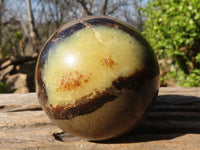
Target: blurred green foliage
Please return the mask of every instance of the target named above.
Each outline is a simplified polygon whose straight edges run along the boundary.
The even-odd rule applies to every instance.
[[[161,81],[165,82],[170,79],[178,85],[187,87],[196,86],[200,86],[200,12],[200,2],[196,0],[153,0],[152,2],[147,4],[146,8],[142,8],[144,14],[147,19],[145,23],[145,29],[143,33],[147,38],[151,44],[160,61],[161,60],[165,62],[163,64],[161,67],[161,72],[168,69],[165,74],[161,77]]]
[[[10,89],[10,84],[5,84],[0,81],[0,93],[11,93],[15,91]]]
[[[20,31],[16,31],[14,34],[15,38],[19,40],[19,41],[22,40],[23,36],[21,32]]]

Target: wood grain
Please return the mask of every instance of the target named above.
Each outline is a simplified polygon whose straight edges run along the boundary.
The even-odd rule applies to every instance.
[[[112,150],[116,149],[123,150],[131,149],[142,150],[199,150],[200,144],[200,88],[160,88],[160,91],[158,99],[154,106],[140,126],[129,134],[119,138],[107,141],[95,142],[87,141],[78,137],[74,137],[64,132],[53,124],[42,110],[39,104],[35,93],[21,94],[0,94],[0,149],[7,150],[14,149],[20,149],[33,150],[31,149],[52,150],[56,149],[77,150],[84,149],[91,150]]]

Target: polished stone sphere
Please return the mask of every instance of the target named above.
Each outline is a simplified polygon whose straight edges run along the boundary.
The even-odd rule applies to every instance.
[[[142,120],[157,96],[159,85],[159,66],[155,55],[150,45],[140,33],[136,31],[133,27],[113,18],[102,16],[93,16],[80,19],[69,23],[58,29],[46,42],[42,49],[37,62],[36,71],[36,89],[41,106],[48,116],[58,127],[71,134],[91,140],[103,140],[117,137],[126,133],[136,127]]]

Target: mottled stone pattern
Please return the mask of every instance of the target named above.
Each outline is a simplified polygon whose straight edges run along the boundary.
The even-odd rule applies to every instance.
[[[40,103],[47,114],[60,128],[75,135],[94,140],[100,140],[112,138],[123,134],[135,127],[143,118],[157,96],[159,84],[159,69],[157,61],[152,49],[148,42],[132,27],[115,19],[107,17],[87,17],[73,22],[66,25],[57,30],[49,39],[44,46],[38,59],[36,70],[36,79],[37,91]]]
[[[70,72],[67,74],[62,76],[61,83],[60,81],[59,87],[56,88],[56,90],[57,92],[62,91],[67,91],[65,90],[71,91],[76,89],[78,87],[83,85],[81,84],[87,83],[89,81],[90,77],[93,74],[91,73],[84,75],[80,73],[76,70],[75,72]],[[75,76],[72,75],[76,74],[75,75]]]

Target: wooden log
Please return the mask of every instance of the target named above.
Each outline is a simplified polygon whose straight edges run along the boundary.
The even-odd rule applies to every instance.
[[[31,56],[26,56],[16,57],[12,57],[9,59],[1,60],[0,63],[0,70],[1,70],[9,66],[10,65],[16,65],[24,63],[30,61],[36,60],[38,56],[38,54],[36,53]]]
[[[134,130],[125,136],[112,140],[97,142],[91,142],[71,135],[64,132],[53,124],[42,110],[37,99],[36,93],[18,94],[0,94],[0,149],[10,150],[11,149],[37,149],[48,150],[58,149],[77,150],[84,149],[91,150],[95,149],[100,150],[112,150],[117,149],[121,150],[130,149],[145,150],[143,149],[154,150],[162,150],[160,149],[170,150],[174,149],[179,150],[199,150],[200,140],[200,88],[161,88],[158,99],[151,111],[143,122]]]

